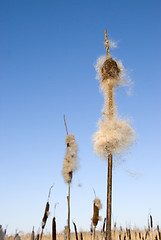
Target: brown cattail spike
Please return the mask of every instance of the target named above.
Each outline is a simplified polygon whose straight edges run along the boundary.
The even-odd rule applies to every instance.
[[[83,240],[83,233],[81,231],[80,235],[80,239]]]
[[[98,223],[99,220],[101,220],[101,217],[99,215],[99,211],[102,207],[102,205],[100,199],[96,198],[94,199],[93,210],[93,219],[92,217],[93,226],[96,227]]]
[[[153,220],[151,214],[150,216],[150,224],[151,230],[153,227]]]
[[[56,240],[56,221],[54,216],[52,223],[52,240]]]
[[[45,227],[47,219],[49,215],[49,205],[50,207],[49,202],[47,202],[46,205],[44,215],[42,221],[42,229],[40,237],[40,239],[42,239],[43,233],[43,231]]]
[[[104,63],[101,70],[102,76],[102,81],[104,81],[108,79],[114,80],[112,79],[117,79],[119,78],[120,70],[115,60],[114,61],[111,57],[107,59]],[[118,83],[119,85],[119,82]]]
[[[73,222],[75,233],[76,240],[78,240],[78,236],[76,224]]]
[[[98,207],[95,205],[95,202],[94,205],[93,218],[92,219],[94,227],[96,227],[98,223],[99,211]]]
[[[35,240],[39,240],[40,238],[39,234],[38,233],[35,239]]]

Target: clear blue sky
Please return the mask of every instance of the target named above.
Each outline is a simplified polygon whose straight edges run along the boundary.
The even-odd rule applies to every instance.
[[[36,232],[40,226],[48,194],[49,187],[55,183],[50,199],[51,207],[51,213],[48,220],[46,231],[50,231],[55,202],[60,202],[56,210],[57,230],[62,231],[67,221],[67,186],[64,182],[61,172],[65,150],[65,138],[66,134],[63,119],[65,113],[69,132],[74,133],[79,145],[79,153],[80,169],[74,176],[71,191],[71,219],[75,221],[79,230],[88,230],[90,225],[93,210],[94,188],[103,205],[100,215],[105,218],[106,188],[106,163],[94,154],[91,138],[97,129],[97,122],[101,116],[101,112],[103,105],[103,96],[99,89],[99,82],[95,79],[96,73],[94,67],[97,58],[105,53],[104,44],[104,29],[107,28],[109,38],[118,42],[118,48],[111,50],[112,56],[121,59],[130,76],[134,83],[133,96],[127,96],[125,87],[118,89],[116,94],[119,116],[131,118],[131,123],[137,134],[137,141],[131,149],[129,154],[122,157],[125,162],[113,169],[113,201],[112,222],[117,221],[118,225],[145,227],[149,212],[153,215],[155,225],[161,223],[161,211],[160,207],[161,199],[160,187],[161,181],[161,113],[160,109],[161,101],[160,95],[161,87],[161,4],[160,0],[151,1],[139,0],[132,1],[82,0],[0,0],[0,180],[1,184],[0,193],[0,222],[4,227],[8,224],[8,233],[14,233],[16,229],[29,233],[34,225]],[[137,173],[137,177],[133,178],[122,168]],[[98,229],[102,227],[102,222],[99,223]],[[81,188],[77,187],[78,183],[82,184]]]

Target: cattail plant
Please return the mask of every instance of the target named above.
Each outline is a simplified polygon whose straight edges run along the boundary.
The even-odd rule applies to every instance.
[[[152,230],[153,228],[153,220],[151,214],[150,216],[150,226]]]
[[[58,203],[57,202],[54,206],[54,216],[52,220],[52,240],[56,240],[56,222],[55,213],[56,207]]]
[[[72,180],[73,172],[77,170],[78,167],[77,162],[77,154],[78,148],[76,140],[73,134],[68,134],[67,123],[66,125],[65,115],[64,117],[64,121],[66,129],[67,136],[66,137],[66,143],[67,147],[64,159],[63,165],[62,174],[64,178],[65,183],[69,184],[68,185],[68,194],[67,198],[68,204],[68,240],[70,240],[70,187]]]
[[[5,232],[2,227],[2,225],[0,225],[0,240],[4,240],[5,238],[6,233]]]
[[[92,240],[93,232],[93,223],[91,223],[90,228],[90,239]]]
[[[48,198],[47,201],[44,214],[41,224],[42,230],[41,231],[40,240],[42,239],[44,229],[49,215],[49,206],[50,208],[49,200],[51,192],[51,190],[53,187],[53,185],[52,185],[49,190]]]
[[[112,172],[113,158],[113,154],[120,154],[123,150],[127,149],[134,139],[134,131],[129,125],[126,121],[120,120],[117,116],[116,109],[117,109],[114,103],[113,89],[125,83],[124,78],[124,69],[122,63],[116,61],[110,56],[109,49],[109,42],[107,36],[107,32],[105,29],[105,39],[106,57],[99,58],[96,65],[96,69],[98,73],[98,77],[101,81],[100,82],[100,87],[104,94],[104,101],[103,118],[99,122],[99,128],[97,132],[93,135],[94,148],[95,152],[100,156],[108,160],[108,165],[107,188],[107,202],[106,225],[106,240],[111,240],[111,215],[112,193]]]
[[[83,233],[81,231],[80,235],[80,239],[83,240]]]
[[[157,225],[157,227],[158,239],[161,240],[161,233],[159,227],[159,225]]]
[[[64,229],[64,233],[63,231],[64,235],[64,240],[67,240],[68,238],[68,226],[65,226]]]
[[[76,240],[78,240],[78,236],[76,224],[73,222],[75,233]]]
[[[94,227],[93,232],[94,240],[95,240],[95,230],[99,220],[101,220],[101,217],[99,215],[99,211],[102,207],[102,205],[100,199],[96,198],[94,200],[93,208],[93,212],[92,223]]]
[[[30,240],[35,240],[35,238],[34,227],[33,227],[31,235]]]
[[[106,231],[105,233],[106,220],[106,218],[104,218],[103,223],[102,229],[101,232],[102,236],[102,240],[104,239]]]
[[[52,224],[52,240],[56,240],[56,221],[55,217],[53,217]]]
[[[20,233],[16,233],[14,239],[15,240],[21,240],[21,238],[19,234]]]
[[[40,238],[40,237],[39,233],[38,233],[35,238],[35,240],[39,240]]]

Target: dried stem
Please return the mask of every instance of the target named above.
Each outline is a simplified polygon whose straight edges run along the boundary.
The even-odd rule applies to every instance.
[[[67,135],[68,135],[68,131],[66,122],[65,115],[64,116],[64,122],[66,130]]]
[[[96,227],[94,225],[93,234],[93,240],[95,240],[95,233]]]
[[[70,240],[70,182],[68,185],[68,194],[67,198],[68,204],[68,240]]]
[[[75,233],[76,240],[78,240],[78,236],[76,224],[73,222]]]
[[[108,168],[107,185],[107,204],[106,221],[106,240],[111,240],[111,214],[112,196],[112,154],[109,154],[108,157]],[[109,83],[108,86],[108,119],[111,120],[113,119],[114,104],[113,101],[113,85]],[[106,49],[107,59],[110,58],[109,49],[109,44],[107,36],[107,32],[105,29],[105,45]]]
[[[107,31],[105,28],[105,41],[106,55],[107,59],[109,59],[111,57],[109,51],[109,41],[107,35]]]
[[[48,202],[51,194],[51,191],[54,185],[54,184],[50,187],[48,197]]]
[[[109,154],[108,157],[108,168],[107,185],[107,205],[106,222],[106,240],[111,240],[111,217],[112,201],[112,154]]]

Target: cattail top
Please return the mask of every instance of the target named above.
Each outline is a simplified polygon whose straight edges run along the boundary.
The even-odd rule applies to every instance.
[[[101,200],[99,198],[95,198],[94,201],[95,206],[98,207],[99,211],[102,207]]]
[[[77,143],[73,134],[68,134],[66,137],[66,142],[67,146],[65,155],[64,160],[62,174],[66,183],[71,183],[72,177],[73,172],[77,170],[78,166],[77,161],[77,154],[78,148]]]
[[[93,213],[92,222],[93,226],[95,226],[96,227],[98,223],[98,221],[102,220],[101,219],[101,217],[99,215],[99,211],[102,207],[102,205],[100,199],[96,198],[94,200],[93,209]]]
[[[99,80],[101,80],[100,86],[102,90],[103,90],[105,86],[110,84],[111,85],[114,87],[117,87],[121,85],[125,85],[126,83],[126,81],[124,77],[125,74],[123,65],[121,61],[116,61],[110,57],[109,59],[105,59],[107,58],[104,56],[102,56],[98,58],[96,62],[95,67],[97,73],[96,78]]]

